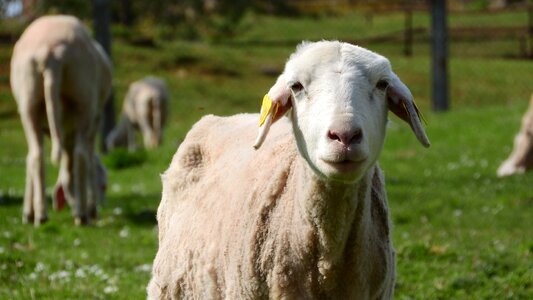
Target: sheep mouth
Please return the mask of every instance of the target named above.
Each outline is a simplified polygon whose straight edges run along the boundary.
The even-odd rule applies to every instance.
[[[341,160],[337,160],[335,161],[329,160],[322,160],[325,164],[331,167],[337,171],[341,173],[344,173],[351,172],[359,168],[364,161],[364,159],[358,160],[354,160],[345,159]]]

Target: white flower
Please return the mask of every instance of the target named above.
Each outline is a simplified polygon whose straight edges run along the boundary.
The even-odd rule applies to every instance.
[[[127,238],[129,235],[129,231],[128,227],[124,227],[119,233],[119,236],[123,238]]]
[[[106,286],[104,289],[104,293],[108,294],[115,293],[119,290],[118,289],[116,286]]]
[[[105,274],[107,273],[103,273],[100,275],[100,279],[103,281],[107,281],[109,279],[109,275]]]
[[[97,265],[93,265],[89,267],[88,271],[96,276],[101,276],[99,275],[103,274],[103,270]]]
[[[113,209],[113,214],[119,216],[117,215],[121,215],[123,211],[121,207],[117,207]]]
[[[81,242],[80,239],[76,238],[73,242],[73,246],[76,247],[80,246]]]
[[[74,267],[74,264],[72,260],[66,260],[64,264],[65,264],[66,269],[70,270],[71,269]]]
[[[86,276],[86,275],[85,271],[81,268],[79,269],[77,269],[75,273],[75,276],[78,278],[85,278]]]
[[[143,184],[136,184],[138,185],[134,185],[131,187],[131,191],[134,193],[139,194],[144,194],[145,188]]]
[[[457,163],[451,163],[451,162],[447,164],[447,169],[451,171],[458,169],[458,167],[459,167]]]
[[[46,266],[45,267],[44,263],[40,262],[38,262],[35,267],[35,272],[41,272],[45,270]]]
[[[134,270],[138,272],[140,271],[145,272],[150,272],[152,268],[152,265],[150,264],[142,264],[144,265],[140,265],[136,267],[135,268]]]
[[[111,189],[114,192],[120,192],[122,188],[121,187],[120,185],[115,183],[116,184],[112,184]]]
[[[69,275],[70,277],[70,273],[68,271],[64,270],[50,274],[48,278],[51,281],[62,280],[66,282],[69,282],[70,280]]]

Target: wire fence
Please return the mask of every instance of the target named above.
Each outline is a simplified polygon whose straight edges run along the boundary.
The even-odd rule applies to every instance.
[[[448,31],[451,54],[457,56],[486,56],[528,59],[533,59],[533,1],[476,1],[486,3],[486,5],[472,5],[473,1],[448,1]],[[412,55],[414,51],[426,44],[431,37],[430,18],[429,14],[431,1],[360,1],[350,0],[314,1],[290,0],[300,11],[306,14],[340,14],[350,12],[359,12],[365,15],[368,26],[373,26],[373,20],[380,16],[400,13],[404,15],[404,23],[403,28],[397,28],[391,31],[360,40],[359,43],[403,43],[402,52],[407,56]]]

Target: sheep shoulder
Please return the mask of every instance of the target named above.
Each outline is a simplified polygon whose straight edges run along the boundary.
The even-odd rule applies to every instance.
[[[241,114],[228,117],[205,116],[193,126],[176,152],[168,169],[162,176],[163,188],[162,198],[158,211],[158,218],[161,240],[172,214],[188,211],[193,211],[208,218],[210,214],[217,211],[216,207],[225,211],[240,209],[244,204],[239,202],[243,199],[260,202],[258,194],[265,193],[275,194],[284,188],[291,165],[298,154],[289,121],[284,119],[271,129],[269,140],[265,147],[255,151],[252,146],[257,131],[259,115],[255,114]]]

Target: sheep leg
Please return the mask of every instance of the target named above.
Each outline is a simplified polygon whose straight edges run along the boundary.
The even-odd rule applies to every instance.
[[[87,191],[88,161],[87,148],[84,142],[83,143],[84,138],[78,135],[74,151],[74,185],[75,199],[73,208],[74,220],[76,225],[84,225],[88,224],[87,205]]]
[[[151,149],[156,147],[157,146],[156,142],[156,138],[154,132],[154,131],[148,121],[147,118],[140,118],[139,122],[139,126],[141,130],[145,147]]]
[[[87,179],[87,215],[89,221],[96,220],[97,216],[97,202],[98,194],[96,180],[96,165],[95,158],[93,154],[88,154],[87,172],[88,170]]]
[[[23,213],[22,220],[24,224],[33,223],[34,218],[33,201],[33,174],[32,174],[34,170],[30,167],[31,165],[32,159],[29,152],[26,159],[26,175],[25,188],[23,204]]]
[[[130,122],[131,121],[127,120],[125,126],[126,130],[127,142],[127,146],[129,151],[134,151],[137,147],[135,139],[135,134],[133,126]]]
[[[39,119],[37,114],[32,114],[30,110],[20,114],[28,145],[28,153],[26,163],[26,187],[23,206],[23,223],[29,223],[33,222],[36,227],[47,221],[47,217],[45,197],[44,180],[43,140],[42,128],[39,124]]]
[[[97,171],[98,163],[97,159],[94,153],[94,147],[96,140],[97,129],[100,128],[100,123],[101,117],[97,116],[93,125],[90,129],[88,144],[87,151],[88,149],[88,168],[89,172],[88,177],[88,196],[87,200],[88,210],[88,217],[93,220],[96,220],[98,214],[97,209],[97,205],[100,199],[99,198],[99,188],[98,181],[96,177],[98,173]]]
[[[56,185],[56,195],[59,188],[62,188],[64,196],[67,202],[71,206],[73,206],[75,201],[74,198],[74,185],[72,177],[74,173],[73,159],[74,155],[74,143],[75,137],[74,133],[69,135],[65,136],[63,152],[61,156],[60,173]]]
[[[154,147],[159,145],[161,143],[162,137],[162,115],[161,100],[158,99],[151,102],[153,103],[151,112],[152,114],[152,119],[153,141]]]

